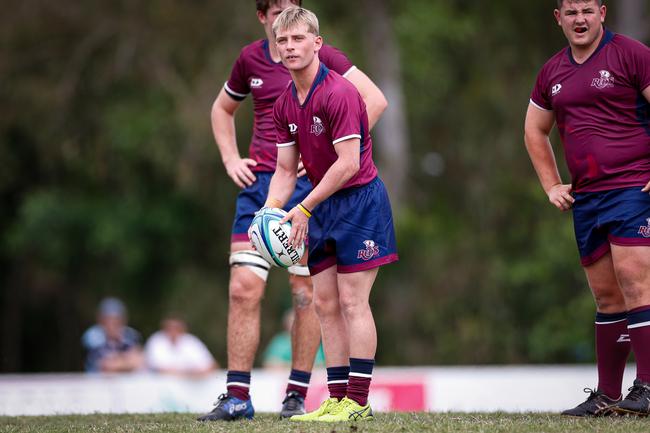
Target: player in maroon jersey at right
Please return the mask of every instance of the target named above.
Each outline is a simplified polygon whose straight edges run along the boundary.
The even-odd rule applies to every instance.
[[[272,117],[273,104],[291,80],[289,72],[282,64],[274,43],[269,43],[273,36],[271,28],[278,15],[287,7],[301,4],[301,0],[256,0],[257,17],[267,36],[244,47],[233,66],[231,74],[214,103],[211,116],[213,131],[226,171],[235,184],[242,189],[238,196],[231,238],[229,301],[227,336],[228,366],[226,393],[222,394],[211,412],[199,417],[200,421],[234,420],[253,417],[254,412],[249,393],[252,368],[260,337],[260,309],[270,265],[250,245],[247,233],[255,212],[264,204],[271,176],[276,166],[276,133]],[[288,269],[295,317],[292,333],[292,366],[280,415],[285,418],[304,412],[304,401],[309,385],[314,358],[320,344],[320,327],[312,304],[312,286],[307,267],[303,262]],[[362,95],[369,114],[370,128],[377,121],[387,104],[383,94],[365,74],[353,65],[342,52],[327,44],[322,51],[322,60],[328,67],[344,76]],[[248,158],[241,156],[237,146],[234,117],[237,110],[249,93],[253,98],[254,123]],[[311,191],[311,185],[305,176],[300,176],[295,193],[287,204],[288,211]]]
[[[600,0],[559,0],[554,15],[570,46],[556,54],[542,68],[531,96],[525,123],[525,140],[527,149],[541,183],[551,203],[563,212],[572,208],[575,233],[582,264],[595,300],[597,309],[595,325],[598,385],[584,402],[562,414],[573,416],[600,416],[614,413],[646,416],[650,414],[650,114],[650,49],[640,42],[608,30],[604,26],[606,8]],[[557,123],[572,181],[569,185],[562,183],[549,139],[553,123]],[[637,369],[636,378],[626,397],[622,399],[621,389],[624,370],[630,351],[634,352]]]

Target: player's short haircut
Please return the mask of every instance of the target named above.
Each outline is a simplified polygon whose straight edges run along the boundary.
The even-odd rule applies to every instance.
[[[592,0],[568,0],[570,4],[571,3],[575,3],[582,2],[587,3],[591,1]],[[560,10],[564,2],[564,0],[557,0],[557,8]],[[600,5],[598,6],[602,6],[603,2],[603,0],[597,0],[597,3]]]
[[[307,26],[308,32],[318,36],[319,34],[319,24],[318,19],[314,13],[302,7],[289,7],[284,10],[276,19],[273,25],[273,31],[274,35],[277,35],[278,31],[295,27],[303,24]]]
[[[277,4],[279,0],[255,0],[256,4],[256,9],[261,12],[265,14],[271,6]],[[302,0],[290,0],[293,4],[300,7],[302,4]]]

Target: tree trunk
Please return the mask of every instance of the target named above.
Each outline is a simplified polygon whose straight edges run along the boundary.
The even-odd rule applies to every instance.
[[[392,22],[386,0],[363,0],[363,9],[365,16],[363,38],[364,52],[371,53],[367,58],[370,68],[369,75],[380,88],[388,101],[388,107],[377,126],[373,130],[373,137],[377,145],[381,175],[389,191],[394,209],[399,209],[404,200],[404,195],[409,163],[409,145],[406,130],[405,105],[402,84],[401,65],[399,49],[392,27]]]

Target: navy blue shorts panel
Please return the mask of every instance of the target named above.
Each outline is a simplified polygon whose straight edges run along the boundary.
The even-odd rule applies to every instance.
[[[398,260],[392,214],[389,198],[383,182],[377,177],[366,185],[337,192],[315,208],[312,217],[309,221],[309,256],[308,263],[312,276],[336,264],[338,273],[358,272],[387,264]]]
[[[642,245],[650,246],[650,195],[641,191],[641,187],[633,187],[606,191],[578,193],[574,194],[575,201],[573,208],[574,228],[582,265],[587,266],[593,264],[610,250],[610,244],[627,246]]]
[[[255,213],[263,206],[267,198],[272,173],[265,172],[259,173],[256,174],[256,180],[252,185],[245,188],[238,194],[236,205],[236,211],[232,228],[231,242],[245,242],[249,241],[247,232]],[[295,191],[284,209],[288,211],[302,201],[309,193],[313,188],[306,175],[298,178]]]

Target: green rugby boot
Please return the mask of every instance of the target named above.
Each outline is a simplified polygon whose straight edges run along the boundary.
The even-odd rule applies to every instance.
[[[323,415],[316,420],[320,422],[338,422],[361,421],[365,421],[374,419],[373,413],[369,403],[364,406],[360,405],[355,401],[346,397],[332,410],[331,410],[329,414]]]

